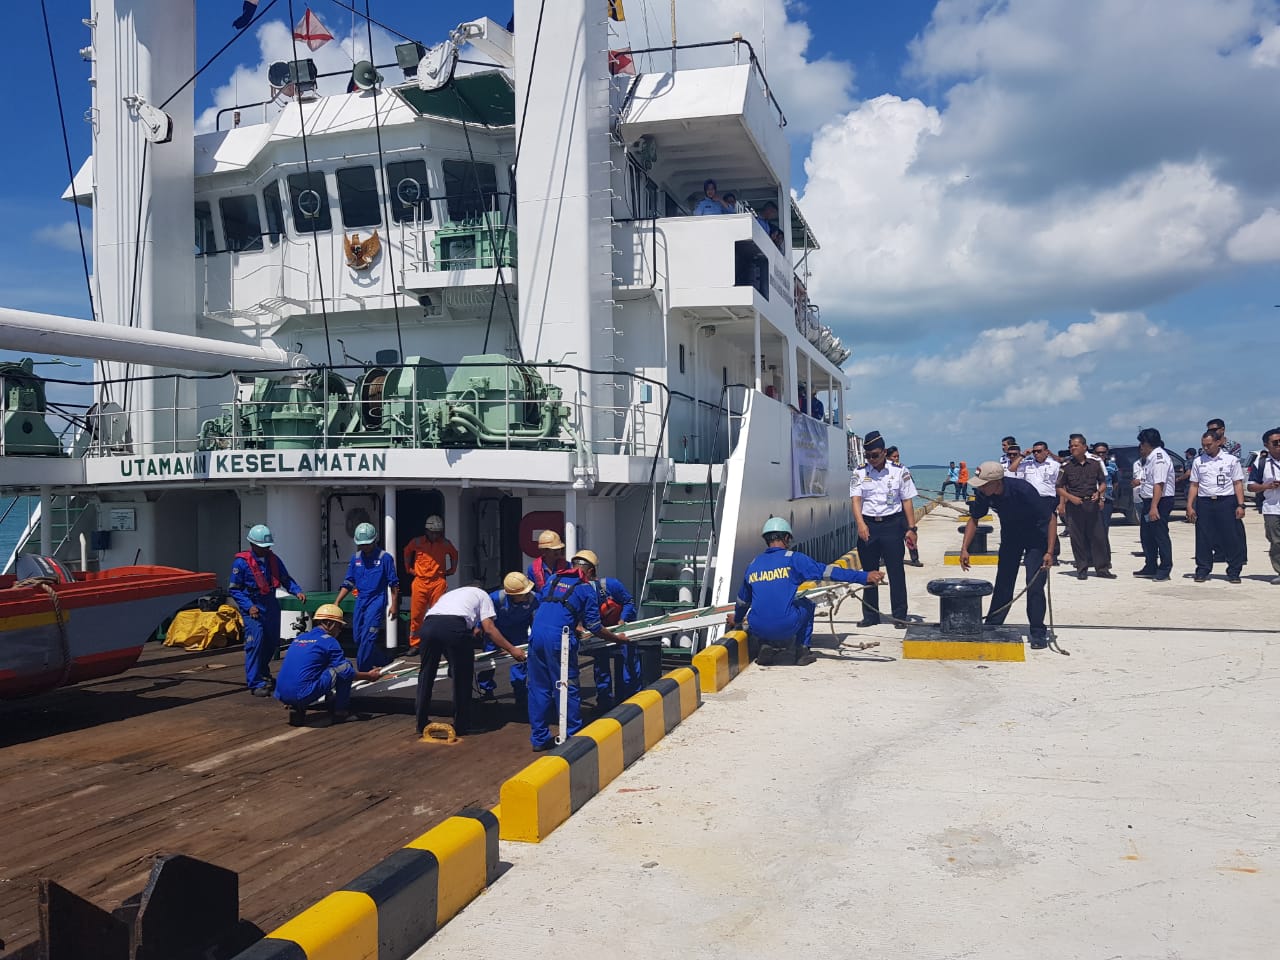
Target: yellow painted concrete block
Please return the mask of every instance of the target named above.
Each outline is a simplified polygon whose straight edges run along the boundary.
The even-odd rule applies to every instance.
[[[351,891],[337,891],[329,895],[270,933],[269,937],[293,942],[303,949],[308,960],[378,960],[379,944],[376,904],[368,894]]]
[[[601,790],[624,770],[624,754],[621,722],[607,716],[593,722],[582,729],[578,735],[591,738],[596,742],[599,771],[598,785]]]
[[[970,561],[971,565],[998,565],[998,554],[970,554]],[[944,556],[944,565],[953,566],[959,566],[960,564],[958,552],[947,552]]]
[[[903,659],[999,661],[1025,661],[1025,649],[1023,643],[976,641],[903,640]]]
[[[426,850],[434,854],[438,863],[437,926],[441,926],[454,916],[484,889],[487,875],[485,830],[483,824],[477,820],[466,817],[451,817],[406,845],[410,848]]]
[[[729,665],[730,652],[725,646],[714,644],[695,654],[692,662],[697,670],[702,692],[706,694],[714,694],[725,688],[731,679]]]
[[[661,693],[651,689],[645,689],[630,697],[626,702],[639,706],[643,710],[646,751],[653,748],[665,735],[665,726]]]
[[[539,842],[569,818],[571,811],[569,762],[560,757],[541,757],[504,782],[500,790],[500,804],[502,811],[499,837],[503,840],[530,842]]]
[[[695,711],[699,705],[698,686],[698,677],[694,670],[682,666],[665,675],[674,680],[679,684],[681,711],[681,720],[685,719]]]

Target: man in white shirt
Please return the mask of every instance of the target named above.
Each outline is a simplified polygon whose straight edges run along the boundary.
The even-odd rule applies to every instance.
[[[1242,521],[1245,509],[1243,473],[1239,459],[1222,450],[1222,437],[1216,429],[1206,429],[1202,439],[1203,451],[1192,464],[1187,511],[1188,520],[1196,524],[1195,549],[1195,583],[1207,581],[1212,570],[1215,554],[1225,558],[1228,583],[1241,583],[1241,571],[1245,561],[1245,546]]]
[[[519,663],[526,659],[525,652],[508,642],[495,625],[496,611],[489,593],[478,587],[466,586],[446,592],[426,613],[420,631],[423,649],[416,699],[417,736],[421,737],[429,722],[433,683],[442,657],[448,660],[453,677],[453,727],[458,736],[466,733],[469,725],[475,659],[473,637],[481,631],[498,647]]]
[[[1140,459],[1134,465],[1133,475],[1134,497],[1140,523],[1140,537],[1144,559],[1144,567],[1134,572],[1134,576],[1163,581],[1169,580],[1172,568],[1172,548],[1168,525],[1173,506],[1176,485],[1172,459],[1164,448],[1159,430],[1145,427],[1137,435]]]
[[[870,431],[863,442],[868,465],[852,472],[850,482],[851,506],[858,534],[857,548],[862,569],[867,572],[878,571],[883,563],[890,586],[890,600],[893,623],[896,628],[905,629],[908,624],[908,598],[905,573],[905,548],[917,549],[917,530],[913,502],[917,492],[909,470],[888,461],[885,441],[879,431]],[[858,626],[869,627],[882,622],[877,586],[868,586],[862,592],[863,616]]]
[[[1266,537],[1270,545],[1269,556],[1277,576],[1270,581],[1272,585],[1280,585],[1280,426],[1263,434],[1264,453],[1258,458],[1247,486],[1248,491],[1263,494],[1262,510]]]
[[[1011,475],[1027,481],[1039,496],[1048,514],[1054,514],[1058,503],[1056,484],[1061,467],[1060,463],[1051,456],[1046,441],[1034,441],[1031,451],[1031,456],[1016,461],[1016,467]],[[1055,542],[1055,566],[1060,548],[1060,542]]]

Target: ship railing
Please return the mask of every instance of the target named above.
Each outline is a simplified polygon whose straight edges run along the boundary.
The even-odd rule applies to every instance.
[[[787,126],[787,119],[769,85],[765,71],[750,42],[738,36],[725,40],[685,43],[645,48],[634,48],[629,52],[638,63],[643,63],[638,58],[645,56],[650,57],[646,72],[654,72],[653,58],[657,56],[669,56],[670,70],[675,71],[679,65],[680,52],[709,51],[718,48],[731,48],[734,65],[741,64],[744,51],[765,95],[776,112],[779,126]],[[698,57],[696,67],[712,66],[717,64],[704,62]]]
[[[113,415],[112,430],[95,430],[83,451],[89,457],[186,453],[204,450],[332,449],[359,447],[534,449],[576,450],[581,455],[664,456],[679,462],[722,461],[737,441],[744,405],[709,401],[673,389],[660,381],[627,371],[589,369],[561,362],[525,363],[514,361],[501,366],[501,381],[495,382],[495,362],[440,364],[354,364],[218,374],[171,374],[77,383],[99,394],[105,386],[115,396],[138,395],[140,380],[154,381],[150,394],[160,402]],[[438,380],[450,377],[452,389],[428,388],[422,380],[434,368]],[[270,380],[276,396],[253,397],[259,381]],[[394,379],[405,385],[395,396],[381,392]],[[477,383],[457,375],[474,367]],[[368,379],[375,370],[383,377],[377,384]]]

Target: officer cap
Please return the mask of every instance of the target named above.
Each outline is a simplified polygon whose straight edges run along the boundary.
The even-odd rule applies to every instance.
[[[272,547],[274,542],[272,534],[269,528],[266,524],[256,524],[250,530],[247,536],[247,541],[253,545],[266,548]]]
[[[442,532],[444,529],[444,523],[442,518],[437,515],[430,515],[425,522],[425,530],[432,532]]]
[[[564,545],[558,533],[552,530],[544,530],[539,534],[537,542],[538,549],[550,549],[555,550],[564,549]]]
[[[868,433],[864,439],[864,450],[869,451],[875,449],[884,449],[886,445],[883,437],[880,431],[876,430],[868,431]]]
[[[324,604],[317,608],[313,618],[316,622],[323,621],[330,621],[345,625],[346,623],[342,609],[337,604]]]
[[[534,588],[534,584],[522,572],[510,572],[504,577],[503,584],[504,592],[510,596],[520,596],[530,593]]]
[[[377,539],[377,532],[374,526],[370,523],[365,522],[358,525],[354,533],[354,541],[356,545],[361,546],[375,543]]]
[[[779,517],[771,517],[765,523],[762,530],[762,535],[766,538],[776,534],[784,534],[788,536],[792,536],[792,530],[789,523],[783,518]]]
[[[572,559],[572,562],[576,563],[580,561],[590,565],[593,569],[598,566],[598,557],[593,551],[586,549],[577,552]]]

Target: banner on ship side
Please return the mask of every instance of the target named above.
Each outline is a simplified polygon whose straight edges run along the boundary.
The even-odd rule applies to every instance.
[[[792,499],[826,496],[829,458],[828,428],[826,424],[793,410],[791,414],[792,456]]]
[[[474,476],[506,476],[509,472],[509,452],[503,449],[481,450],[432,449],[428,450],[333,450],[216,451],[134,456],[89,457],[85,459],[85,479],[91,484],[169,483],[188,481],[241,481],[253,478],[265,482],[352,479],[419,479],[425,476],[444,478],[452,474]],[[556,451],[525,451],[521,453],[522,477],[535,482],[571,482],[573,478],[572,454]]]

